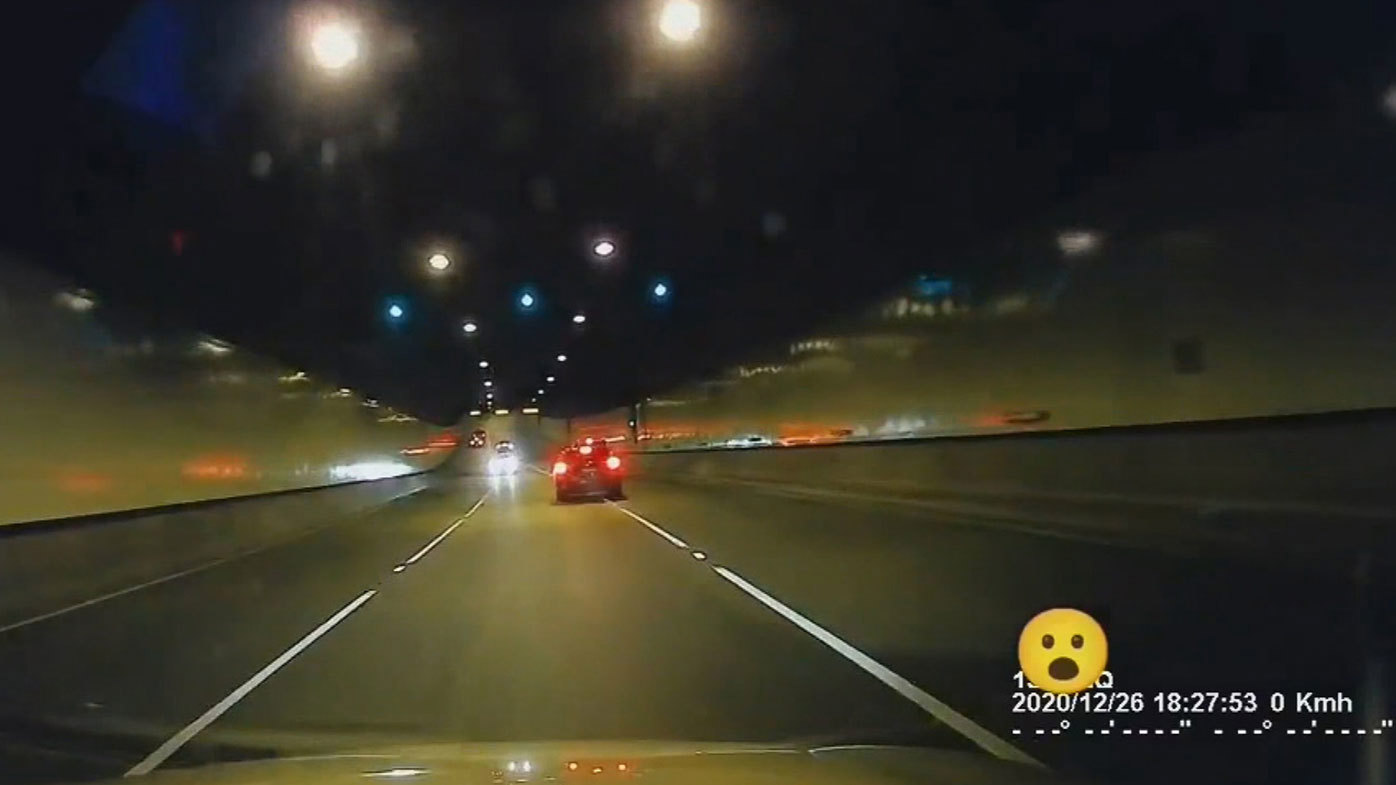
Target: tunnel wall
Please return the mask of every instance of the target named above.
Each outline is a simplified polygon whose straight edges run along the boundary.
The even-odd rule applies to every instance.
[[[29,525],[0,528],[0,629],[26,619],[193,570],[216,565],[220,561],[310,535],[322,528],[347,522],[373,509],[428,487],[427,475],[415,474],[397,478],[207,502],[195,502],[145,511],[98,514]]]
[[[0,257],[0,430],[0,525],[320,486],[426,470],[440,463],[452,447],[454,435],[324,379],[317,379],[217,339],[165,329],[12,258]]]

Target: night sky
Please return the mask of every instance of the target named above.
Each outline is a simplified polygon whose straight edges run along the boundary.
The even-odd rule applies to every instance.
[[[545,405],[554,414],[582,413],[626,403],[800,334],[831,316],[858,310],[919,274],[988,281],[997,273],[976,248],[1105,183],[1128,182],[1133,170],[1263,124],[1298,125],[1373,109],[1390,78],[1396,45],[1390,11],[1344,1],[1331,8],[1298,3],[894,2],[705,0],[701,38],[685,49],[660,43],[650,0],[546,2],[94,3],[81,20],[54,6],[12,29],[6,242],[31,260],[146,312],[154,324],[196,327],[444,423],[480,401],[483,356],[502,405],[521,405],[549,373],[560,377]],[[361,23],[366,51],[351,73],[331,78],[309,69],[303,35],[309,16],[330,11]],[[440,249],[456,262],[445,277],[428,276],[424,260]],[[619,245],[617,257],[601,264],[588,250],[603,235]],[[538,297],[529,313],[517,306],[525,286]],[[400,324],[385,318],[390,300],[406,309]],[[481,326],[470,340],[459,329],[468,316]],[[665,301],[652,296],[658,280],[670,287]]]

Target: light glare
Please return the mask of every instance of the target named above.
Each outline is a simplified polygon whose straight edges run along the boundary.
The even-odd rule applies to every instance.
[[[661,10],[658,23],[660,32],[669,40],[678,43],[687,43],[695,39],[702,26],[702,8],[692,0],[669,0]]]
[[[358,31],[352,26],[342,21],[329,21],[318,24],[311,33],[310,48],[317,65],[331,72],[341,71],[357,60],[360,54],[360,48]]]

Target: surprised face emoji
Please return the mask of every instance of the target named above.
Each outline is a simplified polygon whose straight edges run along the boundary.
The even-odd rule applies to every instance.
[[[1023,629],[1018,644],[1019,661],[1024,677],[1034,685],[1047,692],[1068,694],[1081,691],[1091,686],[1106,668],[1108,648],[1105,632],[1095,619],[1081,611],[1069,608],[1056,608],[1044,611],[1031,619]]]

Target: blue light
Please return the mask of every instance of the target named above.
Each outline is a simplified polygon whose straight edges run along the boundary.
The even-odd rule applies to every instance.
[[[384,312],[386,317],[389,322],[395,324],[404,321],[407,315],[407,309],[405,304],[400,300],[390,300],[387,305]]]
[[[405,315],[405,311],[401,306],[394,304],[389,307],[388,312],[390,318],[399,319]]]
[[[666,281],[661,280],[653,283],[650,292],[651,297],[658,302],[666,301],[672,294],[672,286]]]
[[[536,301],[533,295],[526,292],[521,296],[519,301],[521,306],[525,308],[532,308]]]

